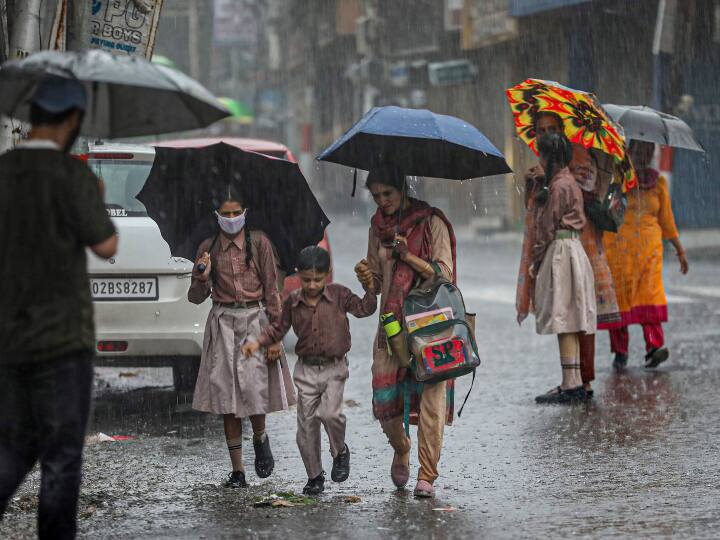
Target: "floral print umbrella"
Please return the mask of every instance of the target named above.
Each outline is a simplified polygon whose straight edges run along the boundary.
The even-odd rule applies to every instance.
[[[527,80],[507,90],[506,94],[512,111],[517,132],[521,139],[537,154],[535,126],[535,120],[539,112],[551,112],[559,116],[563,121],[565,134],[572,143],[580,144],[587,148],[595,148],[613,157],[619,175],[622,179],[624,191],[633,188],[637,182],[635,173],[626,152],[626,146],[621,127],[616,124],[606,113],[593,94],[569,88],[556,82],[536,79]]]

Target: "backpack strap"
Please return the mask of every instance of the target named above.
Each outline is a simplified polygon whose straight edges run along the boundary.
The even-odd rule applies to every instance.
[[[259,230],[250,230],[251,250],[252,260],[258,269],[259,271],[259,250],[260,238],[263,232]],[[284,284],[286,273],[279,265],[279,257],[275,245],[270,241],[276,266],[277,282],[277,289],[281,294],[284,288]]]
[[[464,407],[468,399],[474,383],[476,375],[476,369],[473,369],[472,374],[472,378],[471,385],[468,391],[458,412],[458,418],[460,418]]]
[[[403,386],[403,420],[406,437],[410,437],[410,432],[409,428],[410,422],[410,402],[411,398],[410,393],[410,377],[406,375],[406,377],[402,384]]]
[[[217,252],[217,246],[219,246],[220,231],[214,237],[208,249],[208,253],[210,258],[211,268],[210,273],[210,277],[213,283],[216,282],[215,278],[215,274],[217,267],[214,256]]]

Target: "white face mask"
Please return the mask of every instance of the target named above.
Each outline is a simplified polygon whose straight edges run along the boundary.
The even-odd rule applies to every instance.
[[[241,215],[231,218],[222,216],[216,211],[217,220],[220,227],[222,231],[230,235],[234,235],[238,233],[245,227],[246,210]]]

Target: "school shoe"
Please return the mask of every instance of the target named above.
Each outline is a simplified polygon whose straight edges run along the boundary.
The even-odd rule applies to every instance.
[[[418,480],[415,488],[413,493],[414,497],[419,498],[432,498],[435,494],[433,485],[428,482],[424,480]]]
[[[255,470],[258,477],[263,478],[267,478],[272,474],[274,467],[274,458],[270,446],[269,437],[266,432],[262,441],[260,443],[253,438],[253,444],[255,455]]]
[[[564,390],[559,386],[545,394],[540,395],[535,398],[536,403],[541,404],[571,404],[587,400],[587,393],[583,386]]]
[[[236,488],[247,488],[248,486],[246,480],[245,475],[243,471],[234,471],[228,475],[228,478],[225,483],[225,487]]]
[[[345,444],[344,450],[333,459],[333,465],[331,473],[331,479],[335,482],[344,482],[349,477],[350,469],[350,454],[349,447]]]
[[[648,352],[645,358],[645,368],[654,368],[658,367],[661,363],[665,362],[669,357],[669,350],[664,347],[660,348],[655,348]]]
[[[628,354],[616,353],[613,362],[613,366],[617,372],[621,372],[625,370],[627,366]]]
[[[325,474],[323,470],[317,477],[309,479],[304,488],[303,489],[303,494],[308,495],[317,495],[321,494],[324,490]]]

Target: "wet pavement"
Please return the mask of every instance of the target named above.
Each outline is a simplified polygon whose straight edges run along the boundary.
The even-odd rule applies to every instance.
[[[537,537],[716,538],[720,519],[720,407],[717,389],[720,385],[720,260],[691,258],[691,275],[681,277],[671,255],[666,273],[671,319],[665,330],[672,358],[657,371],[642,369],[642,333],[633,327],[630,368],[621,376],[612,372],[607,333],[599,334],[595,398],[593,403],[572,407],[540,407],[532,398],[557,384],[560,373],[555,339],[535,335],[532,318],[519,330],[514,315],[514,290],[519,244],[483,238],[460,244],[459,276],[468,308],[478,312],[477,332],[483,363],[462,418],[447,428],[435,500],[414,500],[409,491],[395,491],[388,476],[392,453],[371,413],[370,354],[375,319],[351,320],[354,347],[350,355],[351,377],[345,390],[348,440],[352,453],[351,477],[343,484],[326,483],[327,490],[316,505],[287,508],[254,508],[254,497],[303,488],[306,477],[295,443],[295,410],[268,416],[268,427],[277,463],[271,479],[259,480],[253,473],[250,433],[246,429],[249,490],[245,491],[222,488],[229,465],[220,419],[191,411],[191,395],[174,392],[170,369],[98,369],[92,433],[131,436],[127,441],[90,443],[86,450],[79,523],[81,536],[99,538],[345,538],[504,538]],[[351,268],[364,255],[367,226],[358,219],[331,226],[336,279],[358,291]],[[0,529],[1,538],[33,537],[39,475],[36,469],[26,480]],[[470,377],[459,380],[456,401],[464,397]],[[332,463],[323,437],[325,466],[328,474]],[[345,502],[350,495],[359,497],[359,502]]]

